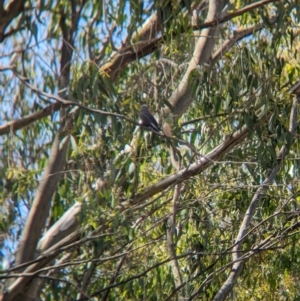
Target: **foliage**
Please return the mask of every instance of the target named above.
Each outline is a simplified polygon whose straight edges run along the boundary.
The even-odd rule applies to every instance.
[[[299,70],[298,37],[299,1],[223,1],[183,1],[179,3],[172,1],[58,1],[12,1],[0,8],[0,84],[1,88],[0,135],[1,152],[0,225],[2,300],[17,300],[23,296],[48,300],[224,300],[229,296],[234,300],[296,300],[300,298],[299,277],[299,216],[298,203],[299,147],[297,121],[291,118],[295,108],[294,96],[288,89],[298,80]],[[139,108],[146,103],[161,125],[168,123],[172,129],[172,137],[148,131],[138,124]],[[35,259],[39,262],[36,266],[31,261]]]

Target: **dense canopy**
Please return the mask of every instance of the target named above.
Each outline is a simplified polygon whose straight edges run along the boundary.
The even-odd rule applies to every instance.
[[[175,1],[60,0],[52,1],[9,0],[0,2],[0,255],[1,301],[20,300],[232,300],[296,300],[300,299],[299,186],[299,135],[297,111],[300,99],[299,66],[300,0],[280,1],[191,0]],[[153,117],[139,121],[141,105],[147,105],[163,132],[146,124]]]

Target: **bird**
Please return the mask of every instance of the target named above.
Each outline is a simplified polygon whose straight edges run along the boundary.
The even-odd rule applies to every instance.
[[[157,122],[153,115],[151,113],[146,105],[142,105],[140,110],[140,114],[141,124],[142,125],[147,128],[155,132],[159,133],[161,130],[159,127]]]

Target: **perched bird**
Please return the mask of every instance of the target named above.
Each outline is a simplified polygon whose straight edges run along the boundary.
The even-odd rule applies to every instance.
[[[151,113],[146,105],[142,105],[140,110],[140,114],[141,124],[147,128],[148,128],[154,131],[159,133],[161,130],[159,127],[157,122],[153,115]]]

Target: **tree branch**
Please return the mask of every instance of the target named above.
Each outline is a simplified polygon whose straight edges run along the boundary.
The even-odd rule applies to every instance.
[[[185,112],[190,105],[193,99],[193,95],[190,89],[190,83],[189,78],[192,71],[200,64],[202,64],[208,61],[211,55],[214,46],[216,42],[215,36],[218,30],[217,27],[210,27],[202,30],[201,35],[197,42],[191,59],[187,70],[178,86],[173,92],[169,100],[169,102],[173,109],[173,114],[178,118]],[[209,2],[209,8],[207,18],[209,22],[217,20],[221,13],[223,8],[223,1],[211,0]],[[166,107],[164,114],[170,113],[170,109]]]
[[[264,26],[265,26],[263,22],[260,23],[246,28],[240,28],[234,31],[230,38],[225,41],[222,45],[213,55],[210,62],[211,65],[214,65],[220,58],[225,53],[233,46],[239,41],[248,36],[253,34],[258,31],[264,28]],[[277,19],[275,16],[269,19],[269,21],[270,25],[274,25]]]
[[[245,13],[266,5],[270,3],[277,2],[280,0],[263,0],[248,5],[234,12],[228,14],[222,17],[215,20],[210,21],[203,23],[199,25],[195,28],[193,29],[201,29],[205,28],[212,27],[230,20]]]
[[[16,17],[24,10],[24,7],[26,0],[14,0],[9,2],[8,6],[5,10],[3,7],[3,3],[1,4],[0,15],[0,43],[4,41],[5,35],[5,31],[8,26],[13,20]]]
[[[44,172],[35,196],[20,242],[16,256],[16,263],[17,265],[33,259],[38,240],[41,236],[42,230],[49,212],[51,199],[53,194],[56,189],[58,183],[63,176],[62,169],[64,168],[66,160],[66,156],[61,156],[61,152],[65,152],[68,146],[69,138],[68,138],[61,142],[60,132],[56,136],[50,153],[49,160]]]
[[[135,34],[133,36],[132,42],[135,43],[138,37],[143,40],[132,45],[127,45],[126,43],[116,52],[109,58],[108,62],[101,67],[100,72],[106,75],[113,81],[117,78],[118,74],[123,70],[125,66],[132,62],[137,60],[151,53],[157,49],[161,44],[164,38],[162,37],[155,38],[154,32],[156,34],[159,30],[156,23],[158,17],[152,15],[144,24],[139,31]],[[276,2],[280,0],[265,0],[256,2],[234,12],[230,13],[225,16],[218,17],[214,20],[210,20],[198,25],[192,27],[194,31],[206,28],[211,28],[219,24],[223,23],[243,14],[247,12],[258,8],[273,2]],[[99,63],[99,58],[96,57],[95,61]],[[186,32],[186,28],[182,28],[182,32]]]
[[[0,126],[0,135],[8,134],[8,133],[17,131],[18,130],[22,128],[26,127],[39,120],[50,115],[59,110],[63,106],[60,102],[56,102],[56,103],[50,105],[43,109],[39,111],[26,116],[20,119],[13,120],[5,124]]]
[[[116,269],[114,274],[110,280],[108,285],[110,286],[111,285],[115,282],[120,272],[121,268],[124,263],[126,258],[127,258],[128,254],[126,253],[121,259],[117,265]],[[109,295],[111,288],[108,288],[102,300],[105,301],[106,301]],[[131,243],[127,248],[127,252],[128,252],[129,252],[132,247],[133,243]]]
[[[218,146],[214,148],[211,152],[202,157],[197,161],[193,163],[187,167],[174,174],[169,176],[155,184],[147,188],[142,192],[136,196],[133,200],[130,200],[130,206],[138,204],[142,202],[152,196],[162,191],[171,186],[182,182],[190,178],[195,175],[199,174],[221,158],[236,146],[244,141],[248,134],[248,130],[246,126],[243,126],[242,128],[234,133],[228,138],[224,141]]]
[[[27,284],[31,281],[34,276],[41,272],[38,270],[43,267],[63,251],[55,245],[48,251],[46,256],[41,256],[41,258],[37,258],[34,263],[27,267],[24,271],[24,275],[28,274],[31,276],[23,277],[18,277],[6,290],[2,296],[1,301],[9,301],[14,299],[21,291],[25,289]],[[73,241],[78,238],[78,234],[76,233],[70,235],[63,240],[58,243],[58,245],[63,246]],[[19,299],[22,300],[24,299]]]
[[[120,73],[124,68],[126,66],[130,63],[144,57],[153,52],[157,49],[160,44],[163,38],[161,37],[139,42],[136,44],[122,47],[118,52],[114,52],[112,56],[109,58],[108,62],[103,65],[100,69],[100,73],[105,75],[109,77],[111,81],[115,81]]]
[[[160,30],[160,26],[158,21],[157,12],[156,12],[152,14],[144,23],[132,36],[131,42],[134,43],[135,43],[139,40],[143,41],[150,40],[156,37],[157,34]]]
[[[177,184],[174,189],[173,202],[172,206],[171,215],[169,218],[169,222],[167,228],[167,247],[169,254],[170,258],[172,259],[170,263],[174,277],[175,284],[176,288],[182,286],[182,277],[181,275],[179,263],[176,257],[176,242],[174,242],[176,219],[177,205],[180,194],[181,184]],[[180,289],[182,290],[179,290],[179,299],[177,300],[185,300],[185,298],[184,289]]]
[[[16,256],[16,265],[29,261],[34,258],[36,248],[49,213],[52,197],[56,190],[59,182],[63,176],[63,172],[66,162],[66,154],[69,142],[69,137],[62,137],[65,113],[62,109],[61,114],[62,119],[60,128],[55,137],[48,162],[43,174],[42,179],[37,190],[29,215],[22,234]],[[70,25],[68,21],[62,6],[60,6],[60,18],[59,23],[63,36],[63,40],[61,48],[60,67],[60,73],[58,86],[61,96],[65,96],[65,88],[69,85],[70,69],[74,46],[74,34],[77,28],[81,11],[85,1],[80,2],[78,11],[76,11],[76,2],[72,0],[71,5]],[[13,292],[12,295],[10,290],[8,300],[13,295],[24,294],[36,299],[42,284],[41,282],[37,283],[33,280],[29,287],[24,288],[27,283],[22,282],[23,278],[17,280],[11,285]],[[30,269],[35,269],[34,265],[27,268]],[[78,236],[76,230],[72,235]],[[43,263],[47,264],[48,262]]]
[[[236,238],[236,244],[234,248],[234,252],[232,256],[233,261],[237,261],[232,267],[232,271],[215,296],[213,300],[216,301],[222,301],[226,299],[226,298],[233,288],[240,274],[245,261],[239,261],[240,256],[242,249],[242,244],[246,236],[250,222],[261,199],[274,181],[286,154],[288,151],[287,146],[283,145],[277,157],[278,158],[278,162],[273,168],[269,175],[260,186],[253,197],[251,201],[242,223],[240,227],[239,232]],[[295,131],[297,126],[297,100],[295,96],[293,103],[290,118],[289,132],[293,135]]]

